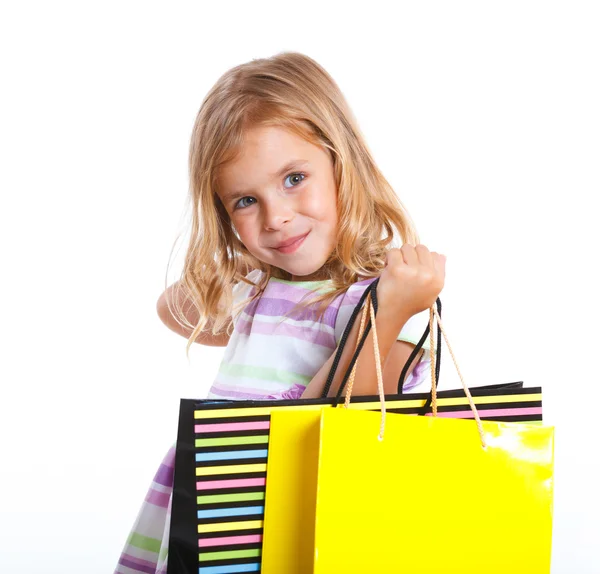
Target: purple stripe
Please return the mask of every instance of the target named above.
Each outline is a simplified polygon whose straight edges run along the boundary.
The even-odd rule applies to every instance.
[[[290,284],[284,284],[275,280],[269,282],[263,294],[273,298],[279,298],[287,300],[292,300],[296,302],[300,301],[306,296],[313,297],[310,294],[314,292],[314,288],[312,289],[305,286]]]
[[[405,381],[403,385],[403,390],[409,390],[417,386],[424,381],[426,373],[425,368],[429,370],[431,364],[429,360],[421,360],[413,369],[407,376]]]
[[[259,297],[259,298],[253,301],[246,306],[243,310],[243,312],[253,317],[255,314],[257,307],[260,302],[262,298],[263,297]]]
[[[283,322],[274,323],[250,322],[244,319],[240,318],[235,328],[243,335],[257,334],[287,336],[332,349],[335,349],[336,345],[335,338],[333,333],[327,333],[312,327],[302,327]]]
[[[207,398],[216,398],[211,396],[210,394],[218,395],[219,397],[223,397],[235,399],[268,399],[268,395],[266,395],[264,389],[259,393],[250,393],[246,391],[251,389],[245,389],[246,392],[233,391],[219,386],[216,381],[211,388],[209,392],[209,397]],[[277,390],[272,392],[278,392]]]
[[[372,278],[355,283],[350,286],[342,303],[342,306],[350,305],[355,306],[359,301],[367,286],[371,284],[376,278]]]
[[[163,463],[167,461],[163,461],[155,475],[154,480],[155,483],[160,484],[164,486],[173,486],[174,468],[172,465]]]
[[[244,313],[252,317],[256,315],[262,315],[272,317],[284,316],[291,319],[316,321],[319,316],[319,304],[312,304],[307,307],[296,309],[293,314],[289,313],[298,305],[294,302],[281,299],[272,298],[263,295],[261,299],[248,305],[244,311]],[[328,307],[325,311],[321,321],[330,327],[334,327],[337,314],[337,308]]]
[[[156,563],[152,563],[129,555],[122,555],[118,563],[137,572],[142,572],[148,574],[155,574],[156,568]]]
[[[158,491],[152,488],[151,487],[147,494],[146,499],[147,502],[156,506],[167,508],[171,494]]]

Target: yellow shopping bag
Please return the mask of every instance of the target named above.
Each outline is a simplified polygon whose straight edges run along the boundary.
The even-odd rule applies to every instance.
[[[314,574],[359,573],[498,573],[546,574],[550,571],[553,483],[553,428],[519,423],[505,423],[480,420],[468,389],[460,377],[476,419],[470,420],[386,414],[380,365],[377,361],[382,412],[359,412],[346,409],[323,409],[321,417],[315,524]],[[435,308],[431,309],[431,337]],[[376,333],[374,328],[374,347],[378,355]],[[371,324],[376,325],[371,307]],[[445,333],[436,313],[439,328]]]
[[[395,573],[513,573],[533,574],[549,572],[552,513],[552,486],[553,444],[551,428],[515,423],[481,422],[486,444],[483,448],[474,421],[389,414],[386,418],[384,439],[379,441],[380,418],[378,413],[328,408],[321,413],[315,541],[315,574],[360,572]]]

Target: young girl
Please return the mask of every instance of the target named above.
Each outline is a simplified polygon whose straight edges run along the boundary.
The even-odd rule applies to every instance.
[[[255,60],[231,69],[218,80],[203,102],[195,122],[189,156],[193,212],[192,233],[181,280],[167,289],[158,300],[158,314],[167,326],[188,339],[187,351],[193,343],[227,347],[217,376],[207,396],[218,399],[281,399],[320,396],[339,342],[350,315],[365,288],[379,276],[377,330],[386,393],[395,393],[401,370],[428,323],[428,312],[444,285],[445,257],[420,245],[406,210],[375,164],[349,108],[334,80],[313,59],[298,53],[281,53],[271,58]],[[160,466],[114,573],[166,573],[174,456],[173,447]],[[353,395],[377,394],[374,352],[369,334],[357,365]],[[403,389],[425,390],[430,351],[427,345],[411,366]],[[359,324],[357,320],[349,336],[329,394],[335,394],[355,348]]]

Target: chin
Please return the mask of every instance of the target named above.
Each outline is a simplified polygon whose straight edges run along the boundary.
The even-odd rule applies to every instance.
[[[305,267],[303,266],[298,266],[294,268],[288,268],[284,270],[289,273],[298,280],[313,280],[313,276],[318,275],[321,269],[322,269],[322,265],[316,267],[313,265]]]

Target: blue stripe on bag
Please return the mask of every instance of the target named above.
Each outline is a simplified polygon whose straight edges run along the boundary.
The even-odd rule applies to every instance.
[[[198,519],[211,518],[234,516],[253,515],[264,514],[264,506],[253,506],[251,507],[244,507],[228,508],[205,510],[201,510],[197,511]]]
[[[215,452],[196,453],[196,462],[237,459],[256,458],[267,458],[268,449],[263,449],[261,450],[249,450],[237,451]]]
[[[237,573],[254,572],[258,572],[260,568],[260,563],[254,563],[252,564],[241,564],[224,566],[204,567],[199,568],[199,574],[226,574]]]

